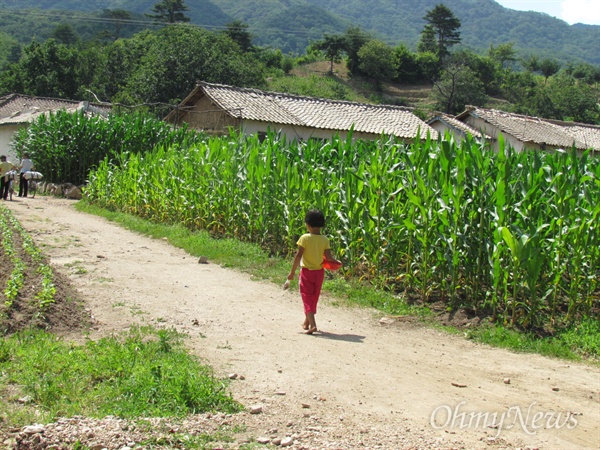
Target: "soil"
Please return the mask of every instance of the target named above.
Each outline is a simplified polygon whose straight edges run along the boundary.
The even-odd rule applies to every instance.
[[[91,326],[63,327],[59,332],[68,339],[97,338],[124,330],[135,323],[174,328],[188,335],[187,344],[191,351],[213,367],[217,375],[232,378],[230,389],[235,398],[246,406],[248,411],[233,415],[198,415],[174,424],[168,420],[154,423],[144,432],[117,419],[64,418],[54,423],[5,433],[7,448],[57,448],[76,439],[92,448],[124,448],[137,446],[152,433],[174,436],[175,431],[193,434],[225,426],[237,427],[233,442],[220,442],[206,448],[241,448],[244,443],[257,441],[297,449],[329,449],[380,448],[384,449],[483,448],[600,449],[600,369],[594,364],[570,362],[479,345],[460,336],[429,328],[410,318],[384,317],[376,311],[342,306],[325,294],[320,301],[317,321],[320,332],[310,336],[302,333],[303,310],[295,284],[286,292],[280,286],[251,279],[248,275],[209,262],[204,264],[164,240],[156,240],[127,231],[99,217],[77,212],[70,200],[41,196],[6,202],[62,277],[69,280],[91,321]],[[172,443],[163,448],[184,448]]]

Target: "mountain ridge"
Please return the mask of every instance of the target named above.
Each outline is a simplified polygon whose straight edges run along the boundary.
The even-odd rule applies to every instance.
[[[248,25],[257,45],[279,48],[285,53],[302,53],[309,42],[321,39],[325,33],[333,34],[342,33],[350,26],[357,26],[374,37],[392,45],[404,44],[414,50],[425,23],[423,16],[438,4],[441,0],[243,0],[186,0],[185,5],[189,8],[185,13],[194,25],[217,29],[234,20],[241,20]],[[493,0],[453,0],[449,7],[461,21],[461,46],[483,54],[489,47],[512,42],[519,56],[534,54],[566,61],[582,61],[600,65],[600,26],[579,24],[572,25],[543,13],[508,9]],[[107,9],[124,9],[140,15],[149,13],[158,0],[92,0],[84,2],[77,0],[2,0],[0,4],[1,18],[5,20],[13,10],[34,9],[38,11],[65,11],[95,14]],[[147,18],[148,27],[153,26]]]

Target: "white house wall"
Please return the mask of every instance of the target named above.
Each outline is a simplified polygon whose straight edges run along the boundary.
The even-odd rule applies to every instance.
[[[0,155],[6,155],[9,161],[16,163],[20,162],[10,146],[10,142],[19,129],[26,127],[28,125],[22,124],[5,124],[0,127]]]
[[[266,133],[268,129],[269,131],[284,134],[288,139],[293,140],[293,139],[305,141],[311,139],[320,139],[329,140],[338,133],[341,139],[346,139],[348,135],[348,131],[342,131],[322,129],[304,127],[300,126],[283,125],[279,124],[271,125],[258,121],[244,121],[242,127],[244,134],[249,135],[260,133]],[[352,132],[353,139],[358,140],[377,140],[381,136],[368,133]],[[405,139],[406,142],[411,142],[413,139]]]
[[[438,120],[434,122],[428,124],[437,131],[442,136],[446,135],[445,134],[447,130],[452,133],[455,132],[451,129],[444,123]]]
[[[446,132],[449,132],[451,136],[453,136],[455,142],[459,144],[465,139],[465,134],[450,127],[444,122],[438,120],[432,123],[428,124],[438,132],[440,137],[443,139],[445,138]]]
[[[466,119],[466,123],[476,130],[479,130],[482,134],[490,136],[493,138],[493,148],[497,153],[499,150],[499,145],[498,138],[501,133],[504,140],[505,146],[511,146],[518,152],[522,152],[525,146],[523,142],[514,136],[505,132],[494,126],[482,119],[469,115]],[[534,150],[541,148],[536,144],[528,144],[526,148]]]

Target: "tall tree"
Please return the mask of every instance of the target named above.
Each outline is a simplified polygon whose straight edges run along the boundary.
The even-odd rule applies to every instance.
[[[539,71],[540,65],[540,60],[538,56],[533,54],[525,57],[521,59],[521,64],[525,69],[526,71],[531,72],[535,72]]]
[[[431,33],[435,37],[436,45],[436,49],[435,53],[442,59],[448,54],[448,49],[461,41],[460,32],[461,22],[453,13],[450,9],[443,4],[438,4],[422,18],[429,23],[423,28],[422,39],[425,34],[430,40]]]
[[[77,69],[79,65],[79,52],[73,47],[58,43],[55,39],[49,39],[41,44],[34,40],[31,44],[24,48],[19,62],[10,66],[7,70],[1,73],[0,80],[0,92],[19,92],[29,95],[70,99],[76,99],[79,86],[79,81],[77,77]]]
[[[421,34],[417,47],[418,52],[423,53],[429,52],[434,54],[438,54],[438,49],[436,39],[435,31],[433,27],[429,24],[424,27],[424,28]]]
[[[361,47],[368,42],[371,38],[369,35],[358,27],[351,27],[346,30],[345,34],[346,44],[347,64],[350,74],[357,75],[360,73],[359,66],[359,60],[358,53]]]
[[[189,22],[190,20],[183,12],[188,10],[188,7],[184,4],[184,0],[162,0],[153,6],[152,10],[155,14],[154,15],[146,14],[147,17],[155,19],[161,22],[169,23],[169,24],[185,22]]]
[[[73,45],[79,42],[79,37],[73,28],[70,24],[63,23],[56,26],[51,34],[51,38],[54,38],[58,43],[66,45]]]
[[[425,77],[417,60],[417,54],[412,52],[405,44],[401,44],[394,49],[394,58],[398,67],[396,73],[396,81],[403,83],[414,83]]]
[[[540,65],[539,69],[545,79],[546,83],[549,77],[554,75],[560,70],[561,64],[554,59],[547,58],[540,61]]]
[[[248,31],[249,25],[245,23],[240,20],[234,20],[226,25],[225,35],[227,35],[235,42],[239,45],[242,51],[247,52],[251,51],[253,47],[252,42],[252,34]]]
[[[120,36],[121,31],[124,24],[132,19],[132,15],[129,11],[122,9],[116,9],[112,10],[106,9],[102,11],[101,17],[110,19],[109,20],[113,23],[115,30],[113,38],[117,40]]]
[[[471,69],[475,75],[483,84],[487,94],[497,94],[499,91],[499,82],[503,72],[499,69],[500,63],[489,58],[491,57],[481,56],[471,50],[465,49],[461,49],[450,54],[446,61],[446,65],[457,64],[465,65]]]
[[[373,39],[361,47],[358,53],[359,59],[359,67],[362,73],[371,78],[377,81],[382,81],[392,79],[396,73],[396,67],[395,56],[393,48],[381,41]]]
[[[159,102],[172,104],[180,102],[195,86],[198,80],[241,86],[261,86],[264,80],[263,65],[257,62],[252,53],[243,53],[238,46],[222,33],[214,33],[195,27],[175,27],[169,26],[145,37],[144,44],[147,50],[135,64],[135,68],[128,77],[125,89],[121,94],[135,103],[146,103]]]
[[[346,49],[347,45],[347,39],[342,35],[330,35],[326,34],[323,40],[317,42],[312,45],[312,48],[323,52],[330,62],[330,68],[329,73],[333,74],[334,63],[340,61],[342,55]]]
[[[516,62],[516,52],[514,49],[514,42],[508,42],[510,43],[500,44],[497,46],[490,44],[488,51],[488,57],[499,65],[502,69],[508,69],[512,63]]]
[[[478,106],[484,106],[487,100],[483,84],[477,77],[475,73],[467,66],[462,64],[450,64],[443,72],[439,81],[435,82],[431,95],[436,103],[436,108],[450,114],[456,114],[464,110],[467,104]]]

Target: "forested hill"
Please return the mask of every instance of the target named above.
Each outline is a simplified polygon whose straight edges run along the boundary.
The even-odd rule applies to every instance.
[[[209,28],[222,26],[237,19],[249,25],[255,44],[279,48],[284,52],[302,53],[309,41],[321,39],[324,33],[342,33],[350,26],[357,26],[390,45],[404,43],[414,50],[424,25],[423,15],[441,2],[438,0],[186,0],[185,4],[189,9],[186,14],[194,24]],[[509,10],[492,0],[454,0],[444,2],[461,21],[462,45],[478,52],[486,51],[491,44],[513,43],[520,56],[536,55],[564,60],[581,60],[600,65],[600,26],[571,25],[542,13]],[[130,25],[126,32],[138,31],[140,27],[151,26],[143,14],[149,13],[158,0],[0,0],[0,23],[4,32],[25,43],[34,36],[42,40],[48,37],[56,23],[56,16],[47,15],[48,10],[71,12],[72,18],[61,17],[60,21],[69,23],[84,37],[103,23],[81,19],[89,14],[99,16],[104,9],[123,9],[137,14],[136,26]]]

